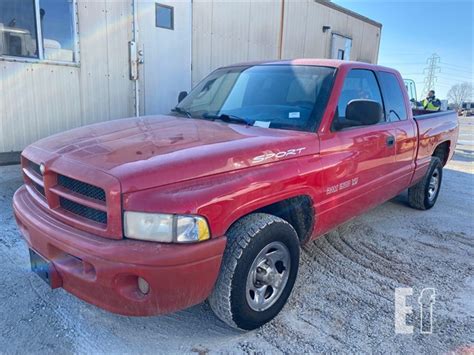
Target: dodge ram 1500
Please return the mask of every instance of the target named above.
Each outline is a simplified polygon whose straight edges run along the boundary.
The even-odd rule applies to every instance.
[[[32,267],[52,288],[61,287],[85,301],[119,314],[138,316],[163,314],[195,305],[207,299],[216,315],[230,325],[243,329],[253,329],[271,320],[283,307],[293,288],[298,269],[300,246],[407,189],[409,206],[426,211],[435,205],[441,186],[443,167],[453,155],[458,135],[457,115],[453,112],[412,112],[400,73],[391,69],[369,64],[328,60],[305,59],[299,60],[242,64],[217,69],[187,94],[180,93],[180,102],[169,114],[116,120],[79,128],[44,139],[27,147],[22,154],[22,168],[25,184],[15,194],[13,204],[18,225],[29,247]]]

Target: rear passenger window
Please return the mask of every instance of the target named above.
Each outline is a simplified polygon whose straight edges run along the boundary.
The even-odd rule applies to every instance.
[[[405,101],[397,78],[394,74],[386,72],[379,72],[380,81],[384,98],[386,111],[387,121],[392,122],[407,120],[408,115],[406,110]]]
[[[346,107],[351,100],[358,99],[364,99],[376,101],[383,106],[380,90],[375,76],[373,72],[369,70],[359,69],[353,69],[348,74],[345,79],[339,100],[336,114],[338,115],[340,120],[345,118]]]

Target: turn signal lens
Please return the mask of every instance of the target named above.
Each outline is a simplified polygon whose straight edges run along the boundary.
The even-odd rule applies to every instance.
[[[177,225],[177,242],[184,243],[203,241],[209,239],[210,237],[209,229],[206,221],[204,218],[195,216],[178,216]]]
[[[147,295],[148,294],[150,289],[149,284],[146,280],[140,277],[138,277],[138,287],[141,293],[145,295]]]

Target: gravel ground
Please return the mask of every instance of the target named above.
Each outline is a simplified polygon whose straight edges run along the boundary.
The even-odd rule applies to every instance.
[[[183,352],[204,354],[208,352],[265,353],[283,352],[440,353],[462,349],[474,353],[474,178],[474,119],[463,119],[460,140],[455,158],[445,167],[443,186],[436,206],[426,213],[408,208],[405,195],[392,200],[304,247],[299,276],[292,296],[281,314],[271,323],[256,331],[245,333],[229,329],[213,315],[208,305],[203,304],[172,315],[146,318],[133,318],[114,315],[84,303],[60,289],[52,291],[36,276],[29,271],[28,253],[16,227],[11,208],[12,194],[22,183],[18,166],[0,167],[0,256],[4,269],[0,282],[0,353],[170,353]],[[413,287],[413,294],[405,302],[415,310],[406,323],[414,325],[414,334],[394,334],[394,289],[398,287]],[[433,334],[420,334],[418,297],[421,290],[429,287],[436,288],[436,298],[433,307]]]

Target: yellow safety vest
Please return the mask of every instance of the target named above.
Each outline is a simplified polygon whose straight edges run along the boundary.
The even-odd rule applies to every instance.
[[[425,110],[430,111],[439,111],[441,107],[441,102],[437,99],[430,100],[426,98],[421,102]]]

